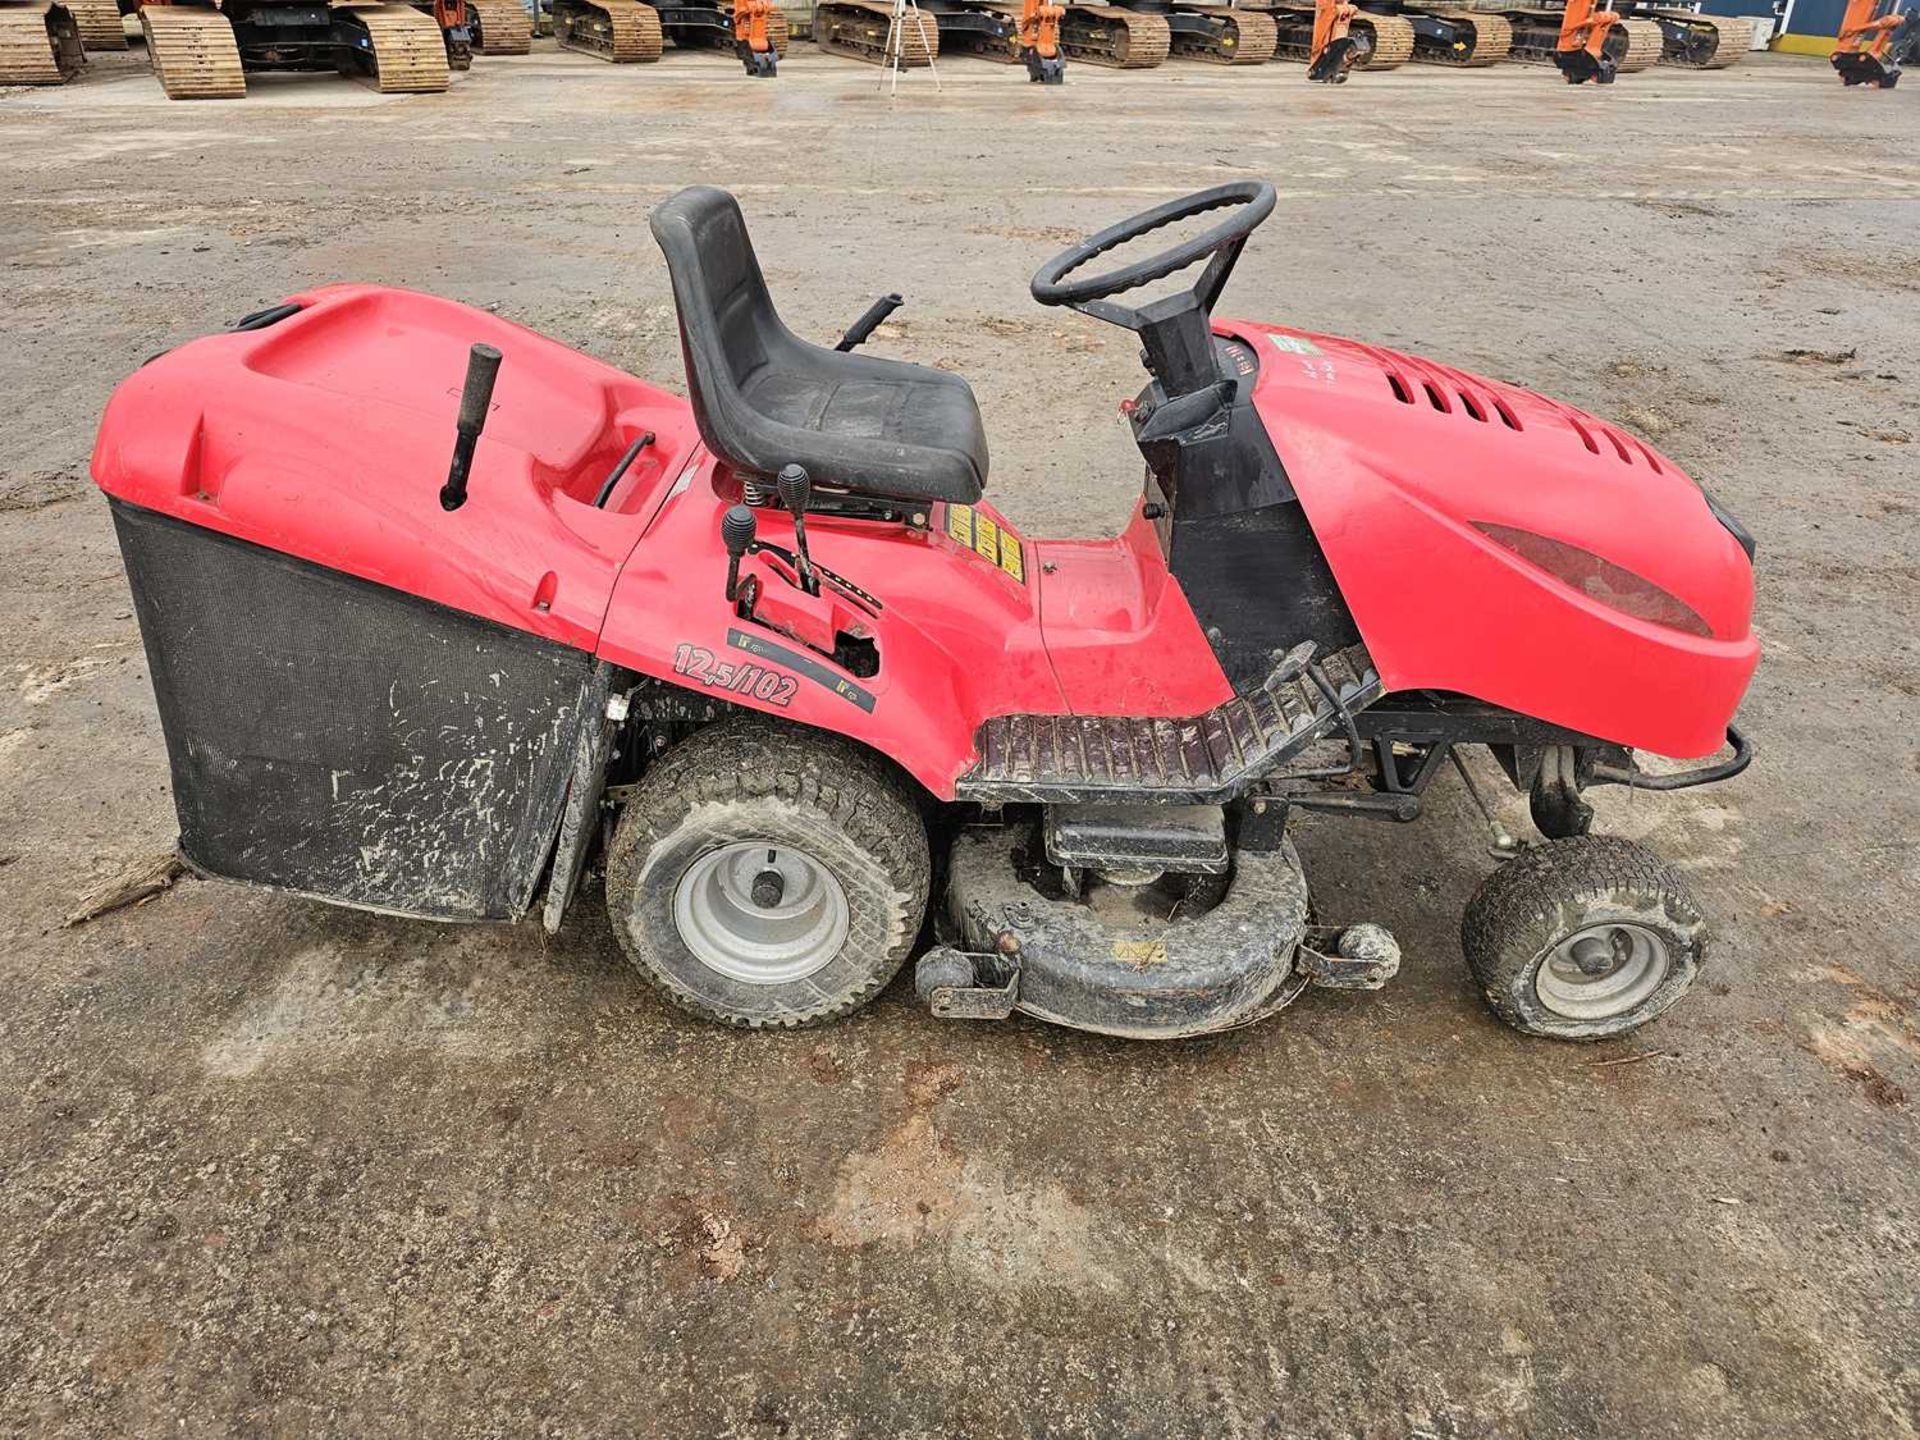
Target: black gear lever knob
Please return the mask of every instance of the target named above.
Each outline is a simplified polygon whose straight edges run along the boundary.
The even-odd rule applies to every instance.
[[[819,595],[819,585],[811,564],[804,519],[811,498],[811,480],[804,467],[795,462],[782,467],[776,478],[776,487],[780,500],[793,519],[797,565],[802,589],[810,595]]]
[[[744,557],[756,536],[757,520],[751,509],[743,504],[731,505],[724,513],[721,524],[722,540],[728,555],[735,559]]]
[[[757,529],[756,517],[746,505],[734,504],[724,512],[721,523],[721,537],[729,558],[725,595],[730,603],[736,598],[740,562],[748,552],[754,541]]]
[[[811,493],[811,480],[805,468],[797,464],[788,464],[778,472],[776,483],[777,492],[784,507],[795,516],[803,515],[809,506]]]

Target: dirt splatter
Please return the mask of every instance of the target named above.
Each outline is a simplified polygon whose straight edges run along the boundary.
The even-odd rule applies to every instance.
[[[527,1025],[525,1007],[501,992],[506,978],[479,966],[460,951],[434,962],[346,952],[326,944],[297,952],[281,979],[200,1052],[206,1073],[222,1079],[244,1079],[283,1059],[316,1069],[358,1064],[375,1055],[431,1051],[472,1060],[509,1057],[541,1043],[537,1027]]]
[[[1844,986],[1857,997],[1837,1020],[1821,1016],[1811,1021],[1801,1046],[1835,1072],[1860,1087],[1868,1099],[1885,1109],[1903,1108],[1909,1102],[1906,1088],[1885,1073],[1886,1067],[1920,1063],[1920,1032],[1906,1003],[1870,985],[1850,968],[1836,963],[1811,968],[1809,976]]]
[[[1778,353],[1774,358],[1791,364],[1837,366],[1847,364],[1855,360],[1857,349],[1832,350],[1808,348],[1789,348]]]
[[[936,1249],[975,1280],[994,1286],[1038,1285],[1101,1291],[1120,1288],[1119,1267],[1105,1254],[1093,1212],[1056,1183],[1024,1184],[981,1155],[963,1156],[944,1142],[932,1113],[940,1100],[959,1089],[963,1073],[951,1065],[914,1065],[905,1083],[911,1109],[905,1120],[871,1149],[850,1154],[841,1165],[830,1208],[817,1225],[818,1234],[833,1246],[855,1248],[877,1245]]]
[[[697,1254],[702,1275],[721,1281],[733,1279],[740,1274],[745,1264],[744,1242],[730,1218],[717,1212],[703,1211],[696,1217],[700,1237]]]

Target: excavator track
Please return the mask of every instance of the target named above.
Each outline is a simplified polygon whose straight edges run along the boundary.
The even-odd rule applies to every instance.
[[[223,14],[214,9],[170,4],[143,6],[139,13],[152,67],[167,97],[174,100],[243,98],[246,93],[244,73],[232,26]]]
[[[1265,63],[1274,56],[1277,40],[1277,28],[1273,17],[1261,11],[1240,8],[1236,6],[1180,4],[1175,14],[1201,17],[1210,22],[1205,31],[1198,32],[1171,25],[1171,53],[1176,58],[1228,65],[1252,65]]]
[[[361,63],[370,65],[376,88],[382,93],[429,93],[446,91],[450,82],[450,65],[443,33],[430,15],[403,4],[361,4],[336,2],[333,7],[337,21],[344,21],[350,33],[355,28],[364,32],[368,45],[354,47]]]
[[[1455,68],[1482,68],[1493,65],[1506,58],[1512,47],[1513,27],[1504,15],[1461,9],[1446,5],[1408,7],[1417,15],[1423,15],[1467,29],[1468,39],[1451,45],[1430,40],[1425,44],[1416,24],[1416,43],[1413,58],[1416,62],[1439,64]]]
[[[877,64],[887,64],[886,45],[893,7],[878,0],[830,0],[815,7],[813,18],[813,42],[822,52]],[[931,65],[939,52],[938,27],[931,13],[919,12],[922,24],[907,23],[904,27],[902,65],[910,69]]]
[[[1115,6],[1093,5],[1068,5],[1060,29],[1060,50],[1072,61],[1122,69],[1150,68],[1164,63],[1171,50],[1171,31],[1164,19]]]
[[[1653,21],[1628,18],[1612,27],[1605,52],[1614,59],[1617,74],[1637,73],[1659,63],[1665,43],[1660,27]],[[1624,35],[1624,45],[1618,45],[1615,35]]]
[[[1753,24],[1749,18],[1708,15],[1687,11],[1655,10],[1646,15],[1663,31],[1663,51],[1659,62],[1686,68],[1721,69],[1734,65],[1748,54],[1752,44]]]
[[[1361,54],[1354,62],[1353,68],[1378,72],[1392,69],[1411,60],[1415,50],[1415,33],[1411,23],[1402,17],[1363,13],[1350,22],[1350,33],[1371,35],[1371,46],[1361,46]],[[1308,35],[1311,39],[1311,11],[1309,15]]]
[[[122,15],[117,0],[61,0],[65,7],[72,14],[83,48],[88,51],[124,50],[128,48]]]
[[[636,0],[555,0],[552,11],[554,34],[560,46],[616,63],[645,63],[659,60],[664,48],[664,35],[658,12]]]
[[[1358,42],[1351,68],[1379,72],[1395,68],[1413,58],[1416,34],[1410,22],[1401,16],[1362,11],[1350,21],[1350,32]],[[1277,3],[1259,6],[1273,17],[1277,28],[1275,58],[1302,63],[1310,63],[1315,14],[1312,8],[1298,4]]]
[[[86,63],[81,38],[69,7],[49,0],[30,0],[23,4],[0,4],[0,86],[37,86],[62,84],[76,76]]]
[[[465,0],[472,50],[485,55],[524,55],[531,52],[531,18],[519,0]]]

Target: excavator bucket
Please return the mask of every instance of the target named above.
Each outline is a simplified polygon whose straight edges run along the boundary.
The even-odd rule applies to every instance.
[[[1336,84],[1345,83],[1355,56],[1356,42],[1351,33],[1351,24],[1357,12],[1357,6],[1345,0],[1317,0],[1308,73],[1309,81]]]
[[[771,0],[735,0],[732,15],[736,54],[743,64],[747,74],[756,78],[772,78],[776,77],[779,55],[770,32],[770,15],[776,9]]]
[[[1568,84],[1581,84],[1590,81],[1600,84],[1613,84],[1616,74],[1615,62],[1606,51],[1608,32],[1621,19],[1615,12],[1595,8],[1594,0],[1568,0],[1562,19],[1554,60]]]
[[[1058,84],[1063,82],[1065,63],[1060,44],[1060,29],[1065,10],[1063,6],[1043,0],[1024,0],[1017,37],[1029,78],[1033,83]]]
[[[1845,85],[1887,89],[1895,88],[1901,72],[1897,59],[1889,53],[1893,32],[1904,22],[1898,13],[1879,14],[1880,0],[1850,0],[1839,28],[1836,46],[1829,59]]]

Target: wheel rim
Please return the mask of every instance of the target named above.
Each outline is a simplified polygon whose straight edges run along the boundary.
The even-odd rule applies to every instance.
[[[682,876],[674,896],[674,917],[680,939],[704,965],[727,978],[747,984],[778,985],[806,978],[830,963],[846,944],[850,922],[845,891],[829,869],[802,851],[767,841],[736,842],[699,857]]]
[[[1607,922],[1588,926],[1570,934],[1549,951],[1536,972],[1534,984],[1539,1003],[1554,1014],[1573,1020],[1589,1021],[1616,1018],[1640,1006],[1658,990],[1673,966],[1667,941],[1645,926]]]

